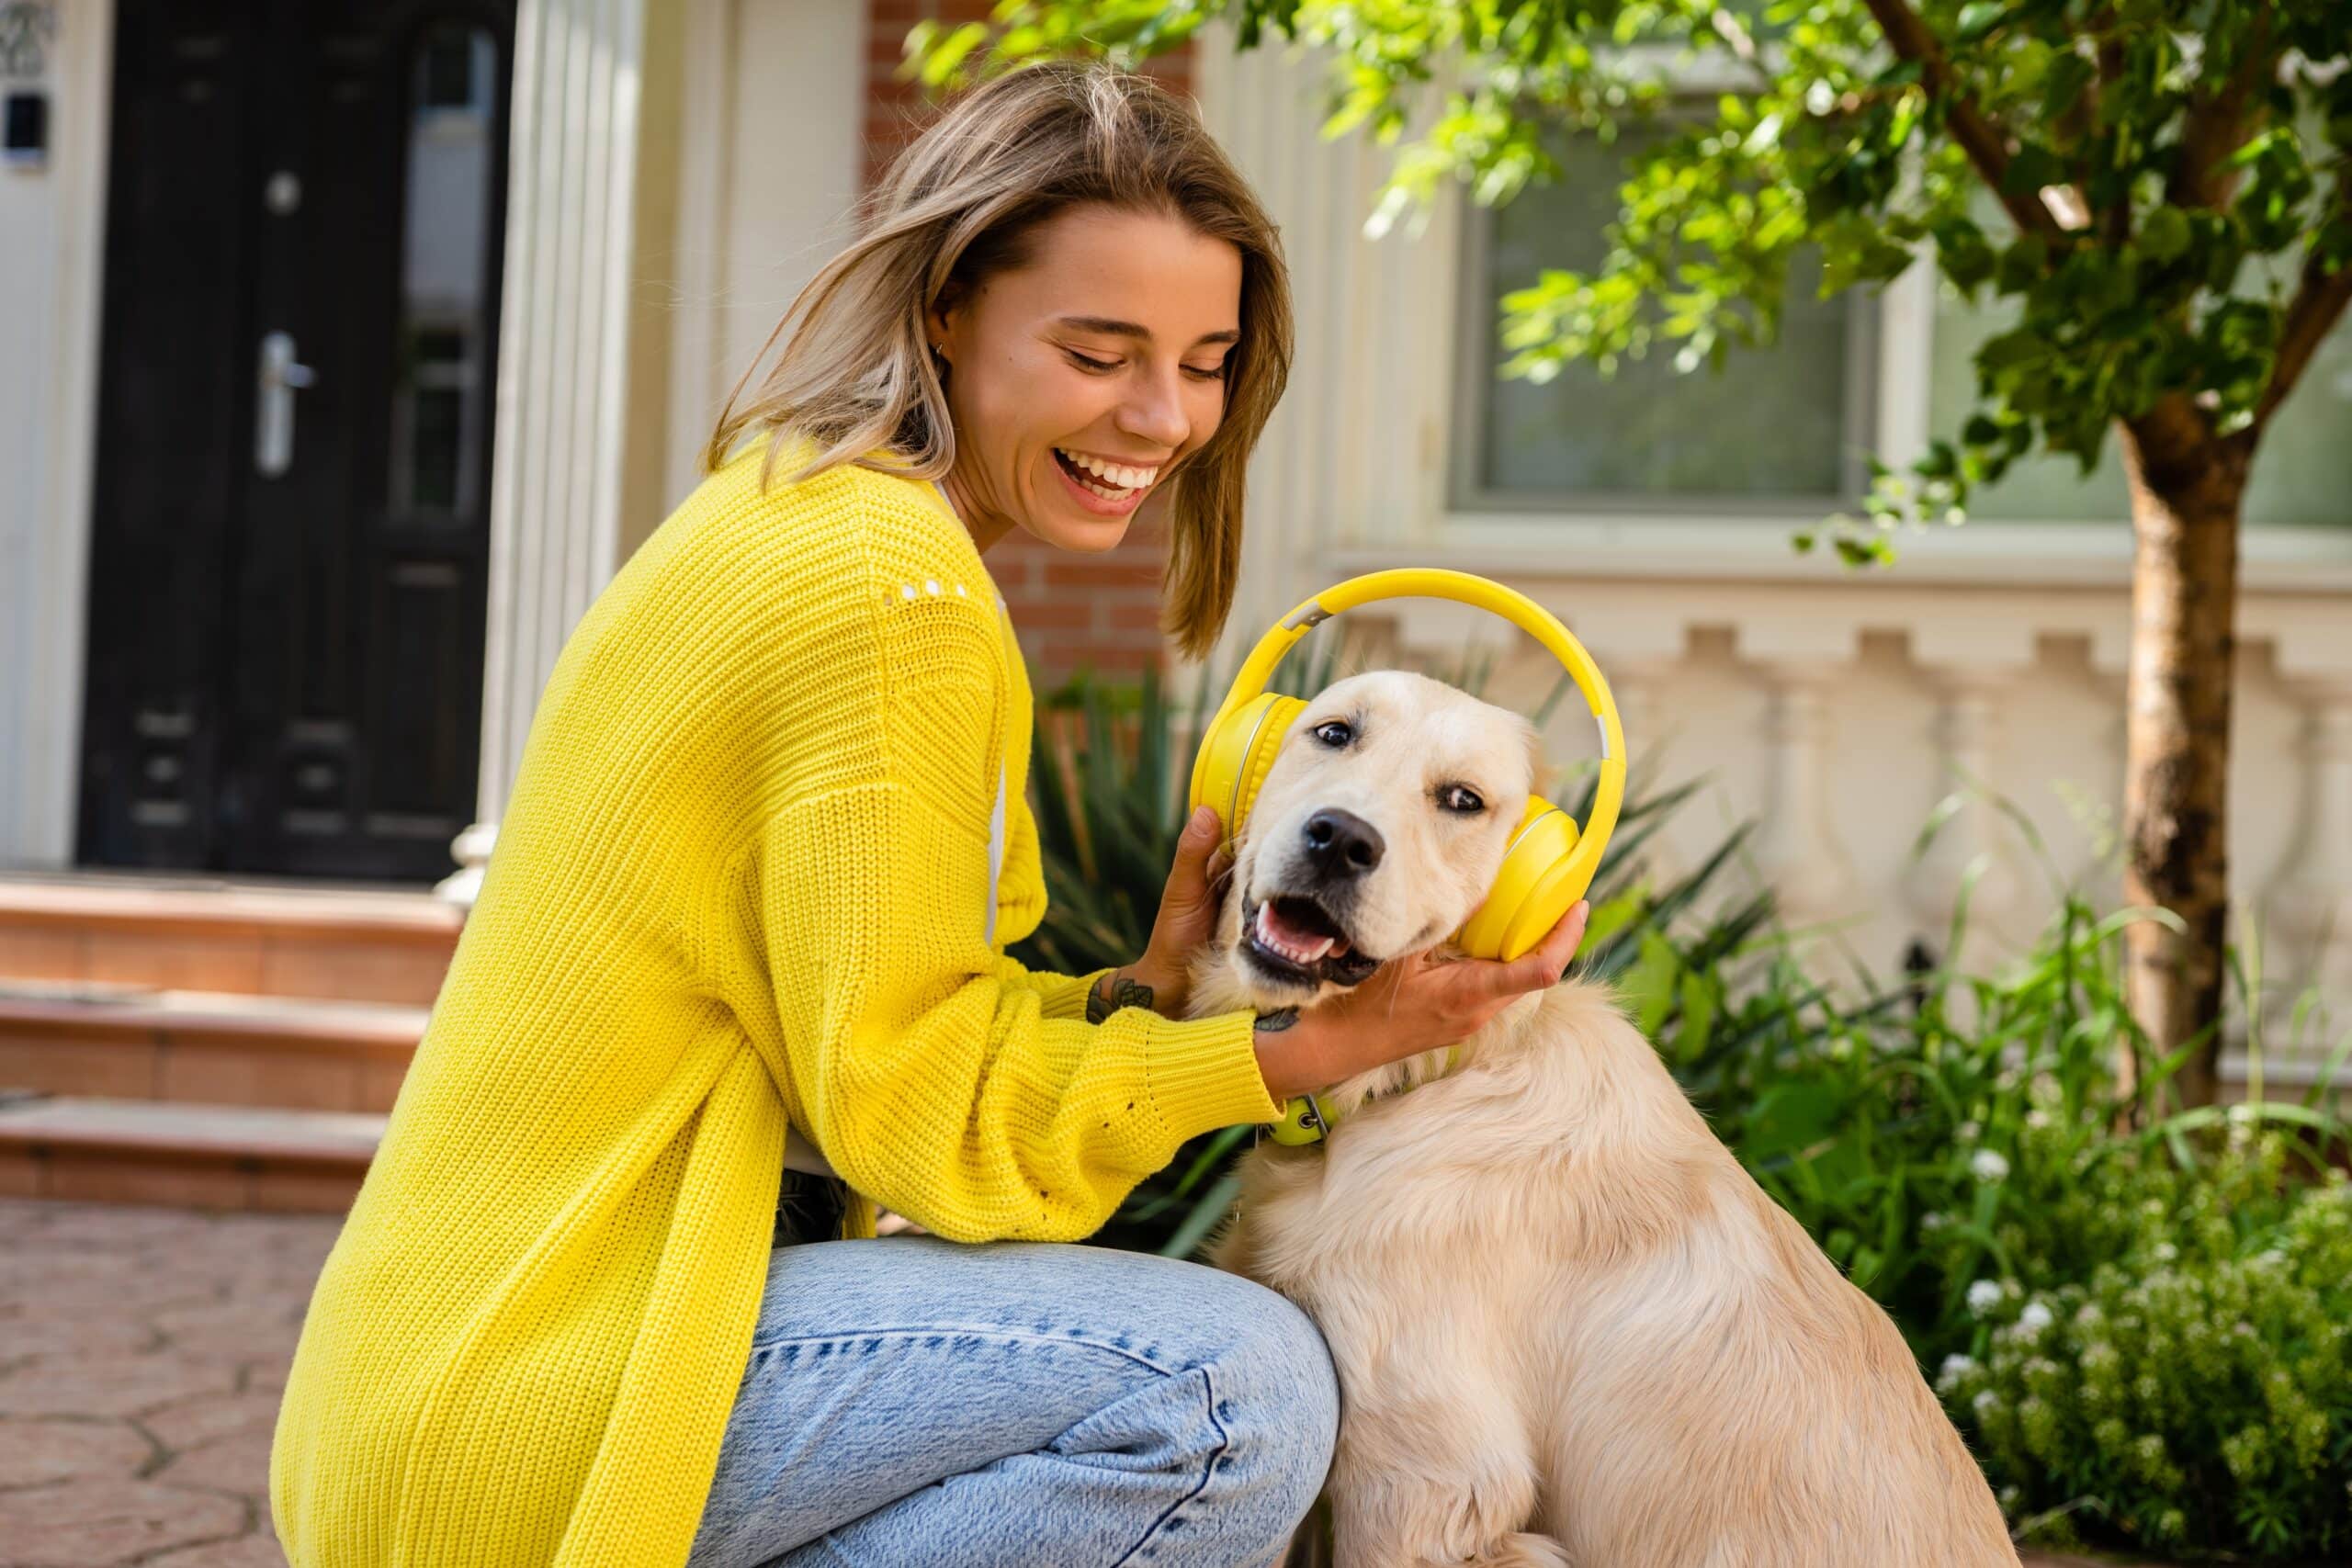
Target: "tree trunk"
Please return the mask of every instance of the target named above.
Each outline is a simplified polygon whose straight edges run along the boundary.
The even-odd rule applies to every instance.
[[[2182,918],[2186,937],[2149,920],[2126,930],[2126,1003],[2152,1043],[2152,1057],[2120,1064],[2127,1089],[2202,1031],[2211,1032],[2170,1083],[2187,1103],[2208,1103],[2215,1094],[2227,925],[2227,776],[2232,716],[2239,522],[2251,443],[2214,437],[2200,412],[2170,399],[2144,418],[2120,425],[2120,444],[2131,490],[2135,542],[2124,794],[2125,901],[2163,906]]]

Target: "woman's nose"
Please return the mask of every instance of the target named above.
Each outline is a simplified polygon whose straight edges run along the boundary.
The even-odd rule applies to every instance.
[[[1190,432],[1190,421],[1185,412],[1180,389],[1172,381],[1173,371],[1169,378],[1152,375],[1139,379],[1127,398],[1123,400],[1115,423],[1123,433],[1170,449],[1182,446]]]

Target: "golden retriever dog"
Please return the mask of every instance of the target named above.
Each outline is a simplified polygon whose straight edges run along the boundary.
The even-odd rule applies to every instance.
[[[1573,979],[1515,1002],[1467,1042],[1352,1077],[1318,1097],[1339,1118],[1323,1145],[1293,1149],[1264,1141],[1242,1161],[1239,1214],[1212,1249],[1213,1261],[1285,1294],[1311,1314],[1329,1343],[1341,1384],[1341,1422],[1326,1495],[1340,1567],[1894,1568],[2018,1562],[1990,1491],[1889,1318],[1836,1268],[1715,1139],[1607,988]],[[1335,682],[1293,725],[1238,840],[1217,938],[1194,959],[1193,1012],[1317,1007],[1408,954],[1446,960],[1450,937],[1483,898],[1532,786],[1535,739],[1527,721],[1418,675],[1380,671]]]

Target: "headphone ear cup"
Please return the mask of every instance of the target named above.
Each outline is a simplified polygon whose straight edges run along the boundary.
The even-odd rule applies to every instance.
[[[1307,705],[1301,699],[1263,693],[1235,708],[1204,736],[1193,773],[1188,811],[1205,802],[1217,810],[1228,839],[1238,837],[1288,728]]]
[[[1247,755],[1228,822],[1228,835],[1238,837],[1272,768],[1284,735],[1307,705],[1303,699],[1266,694],[1249,705],[1260,713],[1248,745]]]
[[[1545,799],[1532,796],[1486,899],[1455,935],[1455,944],[1471,956],[1508,961],[1528,953],[1585,892],[1591,876],[1566,864],[1580,835],[1570,814]]]

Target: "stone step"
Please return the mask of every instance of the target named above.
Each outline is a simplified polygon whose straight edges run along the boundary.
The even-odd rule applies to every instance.
[[[140,1203],[198,1209],[342,1213],[349,1208],[382,1134],[386,1118],[372,1114],[159,1103],[142,1100],[74,1097],[9,1098],[0,1090],[0,1195],[86,1201]]]
[[[0,1083],[50,1094],[323,1111],[383,1112],[390,1109],[430,1012],[425,1007],[143,987],[123,984],[0,979]]]
[[[464,921],[463,908],[423,891],[248,884],[94,873],[0,876],[0,978],[129,984],[156,987],[429,1006],[436,995]]]

